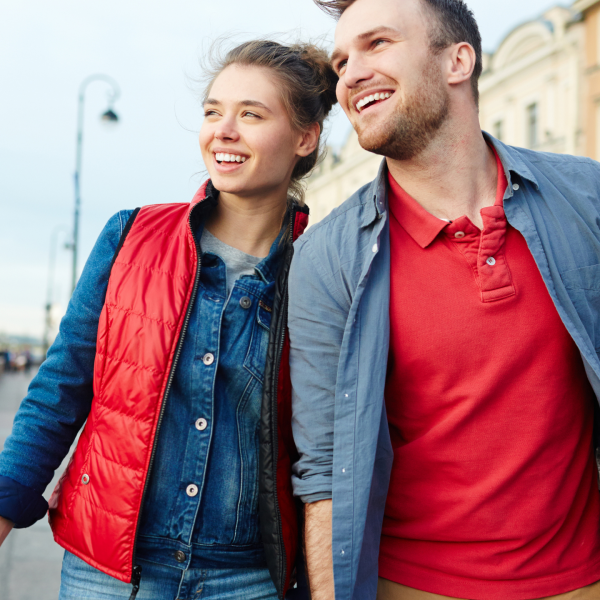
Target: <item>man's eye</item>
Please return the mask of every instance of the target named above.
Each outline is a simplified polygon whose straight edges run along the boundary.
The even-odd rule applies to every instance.
[[[347,60],[343,60],[339,62],[337,66],[337,71],[340,72],[345,68],[347,64]]]
[[[212,110],[208,109],[210,110],[205,110],[204,115],[206,117],[216,114],[216,111]]]
[[[378,46],[386,42],[386,40],[382,39],[378,39],[373,42],[373,46]]]

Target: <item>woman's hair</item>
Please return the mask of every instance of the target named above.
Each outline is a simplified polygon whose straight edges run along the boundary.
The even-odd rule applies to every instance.
[[[298,43],[287,46],[270,40],[257,40],[243,43],[226,53],[224,57],[216,58],[213,52],[210,59],[211,65],[207,70],[208,80],[205,90],[206,99],[217,76],[227,67],[233,65],[261,67],[269,69],[278,80],[283,102],[293,127],[301,131],[307,129],[312,123],[318,123],[322,133],[325,119],[336,102],[335,90],[338,78],[331,66],[326,52],[314,44]],[[302,205],[304,199],[304,187],[301,181],[308,176],[324,155],[325,151],[320,139],[316,149],[310,155],[300,158],[293,171],[289,190],[291,198]]]

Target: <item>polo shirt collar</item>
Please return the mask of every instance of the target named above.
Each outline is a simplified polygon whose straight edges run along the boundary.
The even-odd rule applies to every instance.
[[[420,247],[425,248],[431,244],[439,234],[449,223],[449,222],[439,218],[428,212],[397,183],[390,174],[388,179],[390,187],[390,211],[403,228],[414,240]]]

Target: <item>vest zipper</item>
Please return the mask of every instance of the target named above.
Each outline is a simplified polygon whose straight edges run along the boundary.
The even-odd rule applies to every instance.
[[[287,326],[287,315],[289,298],[288,289],[288,283],[289,267],[287,270],[285,287],[282,301],[283,305],[283,312],[281,312],[281,329],[279,343],[275,360],[276,367],[273,372],[272,384],[273,386],[273,397],[271,409],[272,413],[275,417],[273,421],[273,455],[272,453],[274,467],[273,472],[275,483],[275,491],[277,488],[278,427],[277,412],[278,404],[278,389],[279,375],[281,367],[281,359],[285,342]],[[280,574],[280,580],[281,598],[283,599],[285,592],[284,588],[285,584],[287,563],[285,546],[282,531],[283,528],[277,493],[275,493],[275,504],[276,516],[279,529],[279,545],[282,558],[282,566]],[[289,243],[293,245],[293,234],[296,214],[296,210],[292,208],[290,219],[290,230]],[[288,260],[288,268],[291,261],[291,256]]]
[[[201,257],[201,250],[192,230],[191,217],[193,211],[199,204],[190,211],[188,218],[188,222],[196,250],[197,254],[197,267],[195,279],[191,297],[187,308],[184,322],[174,356],[162,403],[156,430],[148,469],[144,486],[136,528],[133,551],[132,562],[133,566],[132,573],[132,581],[133,589],[129,600],[135,600],[139,589],[141,577],[142,567],[136,564],[138,535],[142,511],[148,488],[149,480],[155,457],[158,437],[164,414],[167,400],[173,381],[176,367],[181,353],[184,338],[186,334],[199,284],[202,260]]]

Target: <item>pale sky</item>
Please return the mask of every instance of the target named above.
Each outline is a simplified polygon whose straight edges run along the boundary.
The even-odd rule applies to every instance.
[[[90,74],[105,73],[118,81],[123,94],[114,107],[121,122],[110,131],[99,123],[99,116],[106,108],[106,85],[93,83],[87,92],[82,179],[82,210],[80,226],[80,269],[108,218],[119,210],[155,203],[189,201],[202,181],[203,167],[196,137],[202,120],[195,79],[201,75],[200,58],[213,39],[225,35],[239,41],[264,36],[319,39],[331,47],[335,22],[307,0],[74,0],[0,0],[0,332],[41,337],[47,284],[50,237],[54,228],[72,229],[77,96],[80,82]],[[478,19],[486,51],[493,50],[505,35],[519,23],[539,16],[543,11],[558,3],[545,0],[467,0]],[[70,289],[70,252],[59,248],[54,299],[66,307]],[[330,142],[340,146],[350,129],[342,113],[332,119]]]

